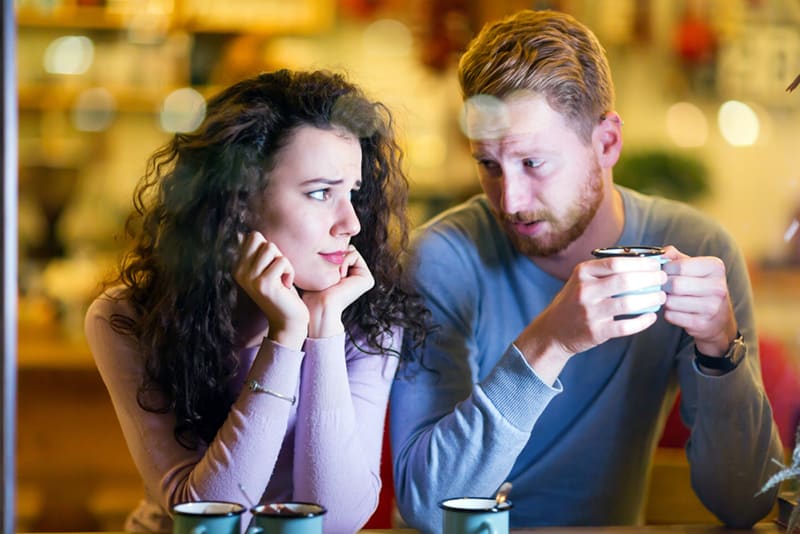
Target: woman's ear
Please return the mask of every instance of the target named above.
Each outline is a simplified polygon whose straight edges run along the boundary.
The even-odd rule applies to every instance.
[[[606,113],[595,127],[592,136],[592,143],[597,155],[598,161],[602,168],[612,168],[617,162],[619,158],[623,144],[621,128],[624,123],[620,117],[616,112],[612,111]]]

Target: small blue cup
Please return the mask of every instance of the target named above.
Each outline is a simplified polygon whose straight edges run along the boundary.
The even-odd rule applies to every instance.
[[[443,511],[443,534],[509,534],[509,512],[513,505],[509,500],[498,504],[494,498],[484,498],[465,497],[461,498],[453,498],[442,501],[438,504]]]
[[[247,530],[247,534],[323,534],[323,517],[326,512],[325,508],[319,504],[299,502],[284,502],[259,505],[251,509],[253,516],[253,525]]]
[[[662,257],[665,251],[662,247],[644,246],[620,246],[618,247],[599,248],[592,251],[593,255],[599,258],[614,257],[648,257],[659,260],[662,265],[669,262],[670,260]],[[656,312],[660,309],[661,305],[655,305],[632,313],[615,316],[615,320],[627,319],[635,317],[645,313]],[[613,295],[614,298],[628,295],[643,294],[658,291],[662,287],[657,285]]]
[[[197,501],[178,504],[172,508],[173,516],[173,534],[241,534],[241,517],[246,509],[243,505],[237,503],[218,501]]]

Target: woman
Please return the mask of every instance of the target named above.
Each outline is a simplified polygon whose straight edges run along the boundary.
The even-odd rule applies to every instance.
[[[131,453],[144,481],[147,496],[127,521],[128,530],[170,530],[169,509],[178,502],[197,500],[244,501],[243,490],[255,501],[314,501],[326,506],[325,531],[355,532],[367,521],[377,504],[380,486],[379,465],[385,410],[404,328],[418,342],[422,340],[425,313],[398,266],[407,237],[405,206],[407,190],[389,112],[339,75],[321,72],[295,73],[284,70],[247,79],[228,88],[209,102],[206,119],[195,133],[179,134],[153,155],[134,197],[136,211],[126,227],[134,242],[116,278],[90,308],[85,322],[88,342],[111,397]]]

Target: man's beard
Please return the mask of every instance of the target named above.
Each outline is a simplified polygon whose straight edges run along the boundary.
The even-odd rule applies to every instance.
[[[583,234],[593,219],[600,205],[603,195],[602,171],[597,161],[595,160],[585,184],[578,198],[573,205],[569,207],[565,216],[560,219],[556,218],[548,209],[535,212],[519,212],[512,214],[495,213],[513,244],[523,254],[530,257],[545,257],[554,255],[562,251]],[[551,228],[546,234],[534,237],[521,235],[513,229],[513,223],[528,222],[545,221]]]

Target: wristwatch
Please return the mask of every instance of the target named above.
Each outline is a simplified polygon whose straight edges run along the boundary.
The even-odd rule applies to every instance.
[[[731,342],[726,353],[719,357],[710,356],[703,354],[695,347],[695,361],[700,365],[706,368],[727,372],[735,369],[744,358],[746,351],[746,346],[742,334],[737,332],[736,338]]]

